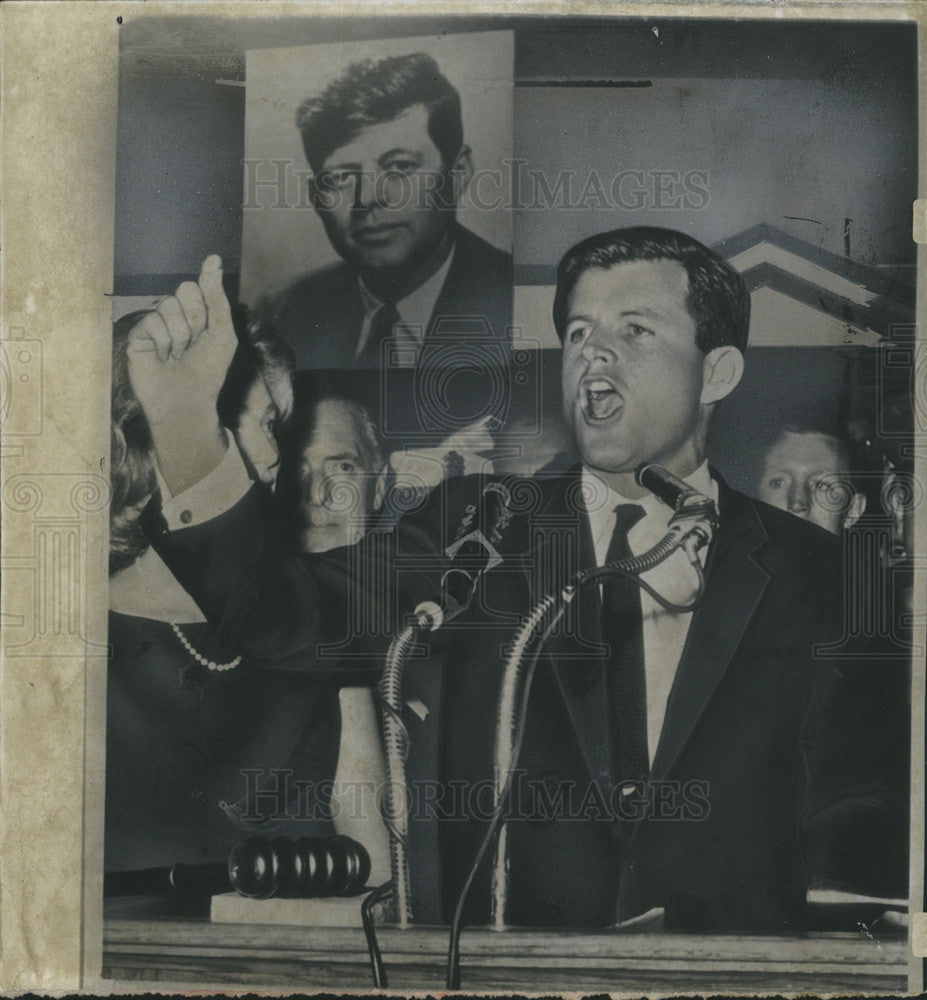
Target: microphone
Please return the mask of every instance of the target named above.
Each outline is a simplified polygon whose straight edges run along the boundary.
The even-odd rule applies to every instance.
[[[712,499],[676,477],[661,466],[654,463],[644,463],[635,470],[637,484],[648,490],[675,512],[669,523],[669,528],[675,531],[684,539],[689,539],[698,548],[710,542],[718,523],[717,511]]]
[[[445,554],[451,561],[451,565],[442,576],[439,614],[435,614],[435,605],[427,601],[427,612],[435,623],[432,627],[436,629],[443,623],[457,617],[468,609],[480,577],[503,561],[497,547],[501,542],[502,534],[511,517],[509,506],[511,495],[509,489],[500,482],[490,482],[483,489],[477,504],[469,505],[458,529],[456,538],[445,550]],[[421,605],[418,610],[426,610],[426,605]]]
[[[674,476],[661,466],[654,463],[639,465],[635,472],[635,481],[642,487],[652,493],[672,509],[678,510],[681,505],[692,496],[702,495],[688,484]]]

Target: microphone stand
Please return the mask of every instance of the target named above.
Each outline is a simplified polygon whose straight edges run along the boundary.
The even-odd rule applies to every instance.
[[[435,603],[425,602],[414,611],[412,619],[393,640],[387,653],[383,674],[375,689],[375,699],[379,705],[387,776],[387,781],[380,807],[389,836],[393,911],[394,921],[403,929],[412,923],[410,873],[406,854],[408,830],[408,803],[406,795],[406,764],[410,743],[408,731],[402,719],[402,685],[405,666],[418,638],[425,632],[437,629],[445,619],[442,609]]]
[[[685,551],[698,576],[698,594],[690,605],[681,607],[669,604],[639,578],[638,584],[672,611],[689,611],[696,607],[704,589],[704,573],[698,554],[700,548],[709,543],[717,524],[717,515],[711,499],[693,491],[679,498],[677,511],[670,521],[665,536],[645,553],[620,559],[603,567],[578,572],[560,592],[544,596],[524,618],[515,634],[503,671],[497,720],[494,771],[494,818],[499,817],[499,834],[496,843],[491,886],[491,926],[496,930],[504,930],[508,885],[507,826],[501,819],[503,796],[508,793],[509,777],[516,762],[514,758],[519,715],[526,699],[524,662],[535,640],[540,640],[533,657],[536,662],[544,643],[574,598],[578,588],[610,575],[639,576],[662,562],[681,547]]]
[[[394,921],[404,929],[412,922],[410,873],[406,854],[408,833],[408,803],[406,793],[406,766],[409,750],[409,734],[402,718],[402,687],[405,665],[419,637],[453,620],[468,610],[481,575],[502,562],[496,547],[510,518],[510,492],[502,482],[491,482],[483,488],[479,504],[469,504],[454,541],[444,552],[453,564],[442,574],[442,602],[425,601],[416,608],[409,621],[392,642],[387,653],[383,674],[375,690],[375,697],[380,709],[383,744],[386,758],[387,784],[381,803],[381,811],[389,836]]]

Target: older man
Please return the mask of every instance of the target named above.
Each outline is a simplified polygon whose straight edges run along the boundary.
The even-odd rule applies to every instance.
[[[669,511],[634,480],[641,463],[658,463],[718,504],[719,526],[704,562],[706,581],[696,610],[685,610],[700,590],[694,568],[681,553],[644,576],[651,590],[644,598],[615,580],[581,592],[570,627],[551,638],[540,663],[528,706],[519,770],[530,795],[509,822],[509,923],[567,926],[605,924],[661,907],[671,927],[793,933],[806,927],[808,887],[837,886],[887,894],[904,891],[905,664],[883,661],[875,643],[864,636],[842,661],[817,651],[843,636],[840,553],[835,538],[728,488],[706,463],[707,430],[716,405],[737,386],[743,370],[750,301],[743,281],[726,262],[691,238],[669,230],[641,228],[598,234],[572,248],[560,263],[553,317],[563,345],[563,406],[583,463],[568,474],[524,483],[502,545],[506,559],[484,577],[471,615],[435,638],[437,689],[423,714],[437,748],[430,765],[440,799],[437,817],[436,867],[411,858],[417,920],[445,919],[453,910],[488,817],[478,790],[491,783],[500,665],[519,615],[578,571],[646,550],[666,531]],[[319,597],[380,606],[395,598],[397,616],[438,592],[446,544],[477,502],[483,482],[466,479],[438,491],[390,535],[363,543],[393,574],[385,594],[338,573],[337,560],[307,559],[300,566],[272,547],[259,497],[247,497],[212,523],[192,530],[166,523],[154,543],[235,641],[279,661],[320,640]],[[468,918],[486,919],[490,883],[485,868],[475,882]],[[275,600],[251,604],[254,577],[278,580]],[[220,538],[230,539],[219,570],[203,564],[202,554]],[[178,426],[163,446],[188,447]]]

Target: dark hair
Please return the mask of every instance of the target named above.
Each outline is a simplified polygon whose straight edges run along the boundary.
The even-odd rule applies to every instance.
[[[295,353],[288,343],[282,339],[270,322],[263,318],[247,322],[245,309],[237,309],[239,343],[217,400],[217,410],[221,424],[230,429],[237,428],[249,389],[259,373],[277,412],[277,423],[283,426],[289,419],[293,410],[293,377],[296,367]]]
[[[769,446],[766,450],[766,455],[789,434],[803,437],[816,436],[829,438],[834,443],[838,462],[846,468],[847,473],[854,472],[858,462],[858,450],[855,443],[843,429],[824,419],[807,418],[797,420],[781,425],[770,439]]]
[[[463,131],[459,93],[443,75],[432,57],[422,52],[354,63],[319,95],[308,98],[298,107],[295,123],[301,134],[307,160],[314,171],[318,172],[330,154],[350,141],[366,126],[392,120],[409,107],[422,104],[427,111],[428,133],[441,155],[444,166],[449,169],[463,146]]]
[[[573,246],[561,259],[557,272],[557,283],[553,311],[554,324],[559,336],[563,339],[570,295],[581,275],[591,268],[607,269],[617,264],[629,262],[670,260],[679,263],[688,275],[687,308],[696,325],[695,342],[705,355],[717,347],[731,345],[743,352],[747,345],[750,309],[749,292],[741,275],[723,258],[691,237],[677,231],[655,227],[636,227],[615,230],[594,235]]]

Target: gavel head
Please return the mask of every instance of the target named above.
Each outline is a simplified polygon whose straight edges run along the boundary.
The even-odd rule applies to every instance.
[[[229,859],[229,877],[233,886],[239,894],[250,898],[261,899],[271,898],[277,890],[276,855],[272,849],[269,841],[256,837],[239,842],[233,849]]]
[[[284,897],[315,898],[357,895],[362,891],[370,875],[371,865],[368,851],[360,844],[344,835],[330,838],[301,838],[295,841],[280,837],[269,840],[257,836],[238,843],[230,854],[229,875],[231,883],[239,894],[250,898],[263,899],[275,896]]]

